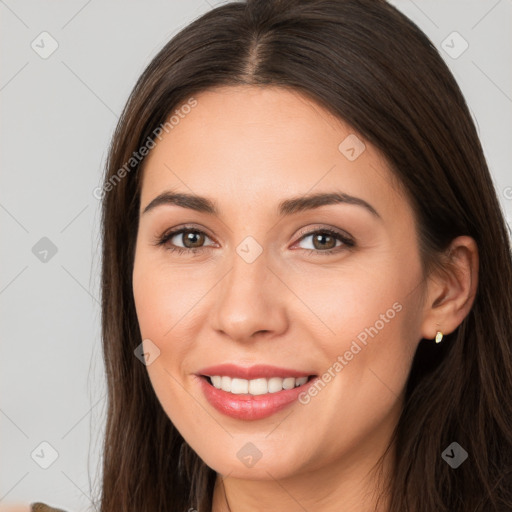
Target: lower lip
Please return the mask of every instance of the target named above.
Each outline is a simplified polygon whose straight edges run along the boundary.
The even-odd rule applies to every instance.
[[[254,420],[266,418],[274,414],[295,402],[300,394],[307,391],[308,387],[316,380],[316,377],[311,379],[305,384],[289,390],[284,390],[277,392],[260,395],[240,394],[234,394],[218,389],[211,385],[205,377],[199,377],[203,392],[206,398],[211,405],[220,412],[231,417],[242,420]]]

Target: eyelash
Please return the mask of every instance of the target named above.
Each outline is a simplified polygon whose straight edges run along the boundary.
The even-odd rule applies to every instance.
[[[340,232],[327,228],[322,228],[316,230],[300,233],[300,238],[296,243],[300,242],[302,239],[315,234],[327,234],[334,237],[342,242],[344,245],[331,249],[323,250],[311,249],[300,249],[310,256],[313,256],[317,254],[328,255],[340,252],[344,248],[351,248],[355,246],[355,241]],[[189,253],[196,254],[206,249],[211,249],[211,247],[187,248],[167,245],[168,241],[178,234],[186,232],[192,232],[202,234],[209,238],[205,232],[192,226],[185,226],[164,233],[156,239],[155,245],[160,246],[166,246],[165,249],[172,252],[177,252],[178,254]]]

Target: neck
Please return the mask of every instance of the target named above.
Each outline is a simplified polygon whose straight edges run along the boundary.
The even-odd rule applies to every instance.
[[[308,509],[321,512],[389,512],[389,496],[382,492],[392,473],[396,458],[394,445],[382,460],[381,474],[376,469],[377,460],[384,454],[386,443],[381,443],[375,438],[345,457],[319,469],[308,471],[278,480],[270,476],[265,480],[245,480],[218,474],[213,495],[212,512],[272,512],[284,510],[291,512],[303,512]],[[386,439],[389,443],[391,431]]]

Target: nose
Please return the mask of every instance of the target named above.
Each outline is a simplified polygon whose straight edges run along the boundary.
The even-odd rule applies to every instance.
[[[270,339],[285,332],[288,326],[288,321],[286,309],[287,289],[275,271],[269,267],[264,251],[256,260],[249,263],[235,252],[232,266],[217,285],[212,314],[212,327],[218,332],[237,342],[249,342],[263,336]]]

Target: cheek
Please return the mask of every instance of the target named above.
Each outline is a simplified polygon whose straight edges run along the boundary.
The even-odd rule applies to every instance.
[[[181,384],[190,379],[190,373],[194,368],[191,354],[197,354],[197,334],[204,324],[200,315],[203,309],[205,295],[210,287],[203,271],[201,276],[190,266],[181,269],[168,264],[162,256],[141,250],[136,256],[133,275],[133,291],[138,323],[140,329],[142,340],[150,340],[158,348],[158,356],[153,363],[147,366],[147,370],[157,396],[169,415],[174,417],[173,410],[179,408],[183,413],[188,410],[182,406],[187,402],[187,395],[183,394]]]
[[[396,401],[405,384],[417,343],[418,321],[418,304],[420,269],[414,262],[409,262],[410,272],[402,272],[403,262],[396,260],[391,262],[383,260],[370,266],[351,268],[350,272],[342,273],[338,271],[337,276],[317,276],[314,287],[309,280],[297,279],[295,291],[303,296],[313,314],[308,315],[307,328],[314,326],[313,333],[316,349],[320,349],[325,371],[320,377],[330,391],[324,392],[322,385],[318,386],[320,395],[329,395],[332,403],[339,402],[336,407],[322,409],[314,396],[304,397],[304,402],[315,401],[315,415],[325,415],[324,424],[344,422],[348,414],[360,425],[368,425],[368,417],[383,417]]]
[[[198,278],[191,269],[183,270],[165,265],[165,258],[157,258],[149,254],[140,253],[135,261],[133,276],[133,292],[137,315],[142,337],[158,340],[171,339],[174,333],[193,318],[194,311],[205,292],[204,287],[204,277]]]
[[[317,333],[316,340],[322,342],[326,351],[336,351],[345,346],[348,341],[358,339],[363,343],[370,335],[368,329],[376,336],[375,331],[383,335],[397,330],[404,316],[401,312],[406,302],[410,300],[409,294],[413,286],[414,279],[410,274],[405,277],[396,263],[374,262],[370,266],[352,266],[346,269],[341,268],[315,273],[314,280],[305,273],[296,272],[293,278],[294,292],[307,306],[309,312],[301,318],[296,316],[294,321],[307,322]]]
[[[191,379],[186,374],[183,363],[193,348],[193,343],[188,341],[194,337],[190,333],[194,309],[204,292],[195,280],[191,279],[182,272],[164,267],[150,255],[138,254],[135,261],[133,277],[133,291],[138,321],[145,349],[149,340],[157,346],[160,354],[146,368],[156,396],[167,415],[181,434],[189,438],[191,429],[200,433],[212,428],[212,422],[198,404],[198,397],[192,397],[185,379]]]

